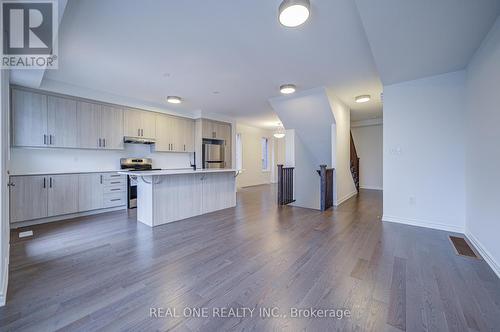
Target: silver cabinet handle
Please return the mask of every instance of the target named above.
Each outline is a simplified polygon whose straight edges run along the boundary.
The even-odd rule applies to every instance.
[[[113,188],[115,189],[110,189],[110,191],[118,191],[122,189],[119,188]]]
[[[107,139],[103,138],[103,147],[106,147],[106,140]]]
[[[49,136],[49,145],[53,145],[53,136],[51,133]]]
[[[52,188],[53,186],[53,181],[51,176],[49,179],[49,188]]]
[[[122,199],[117,198],[119,199],[113,199],[109,200],[113,202],[114,201],[119,201]]]
[[[184,143],[184,148],[183,148],[185,152],[186,150],[186,145]]]
[[[99,138],[98,141],[98,147],[101,147],[101,138]]]
[[[138,136],[140,136],[140,129],[138,129]]]
[[[141,129],[141,135],[143,138],[144,134],[144,129]]]
[[[43,144],[46,145],[47,143],[47,136],[45,133],[43,136]]]
[[[100,175],[100,184],[103,184],[103,175]]]
[[[44,176],[43,181],[43,188],[46,188],[46,179]]]

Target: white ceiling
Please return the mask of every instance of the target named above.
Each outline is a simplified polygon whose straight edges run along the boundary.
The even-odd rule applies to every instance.
[[[60,29],[59,70],[46,72],[46,78],[157,103],[165,103],[166,95],[179,95],[186,101],[176,109],[190,111],[199,109],[212,113],[222,113],[257,126],[274,126],[278,120],[268,102],[269,98],[278,96],[280,84],[293,83],[301,90],[322,86],[333,89],[340,98],[354,108],[354,117],[380,117],[382,104],[375,101],[361,107],[354,103],[354,96],[368,93],[379,97],[382,87],[356,7],[352,0],[313,0],[310,20],[299,28],[284,28],[277,20],[277,10],[281,0],[264,0],[240,1],[230,0],[202,1],[196,0],[170,1],[95,0],[69,1]]]
[[[500,0],[356,0],[359,11],[382,82],[386,85],[463,69],[468,63],[500,13]]]
[[[381,75],[385,84],[463,68],[492,24],[492,18],[498,14],[497,1],[491,0],[355,0],[311,0],[311,17],[302,27],[286,29],[277,22],[277,10],[281,0],[224,0],[210,1],[188,0],[149,0],[145,1],[123,0],[69,0],[60,29],[59,70],[47,70],[44,78],[165,106],[180,112],[204,111],[210,113],[219,113],[256,126],[273,128],[278,120],[267,100],[279,95],[279,85],[287,83],[297,84],[299,91],[324,86],[352,108],[351,120],[356,121],[380,117],[383,113],[379,95],[382,91]],[[166,105],[166,95],[179,95],[186,101],[178,106]],[[370,93],[374,100],[365,104],[355,104],[354,96]]]

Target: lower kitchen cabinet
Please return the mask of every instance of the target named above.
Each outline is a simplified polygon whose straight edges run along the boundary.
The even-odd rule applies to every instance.
[[[223,209],[236,204],[234,192],[235,192],[235,185],[234,174],[230,172],[226,172],[222,173],[207,173],[202,176],[202,212],[203,214]]]
[[[49,217],[66,214],[74,213],[78,212],[78,177],[73,174],[66,174],[62,175],[54,175],[46,176],[48,184],[48,198],[47,202],[48,208],[48,215]]]
[[[11,223],[28,220],[43,218],[48,216],[48,207],[47,203],[48,199],[47,182],[46,176],[15,176],[10,178],[10,217]]]
[[[45,218],[60,216],[82,212],[122,206],[126,205],[126,197],[127,193],[125,176],[115,173],[79,173],[74,174],[65,174],[34,176],[10,176],[10,222],[13,223]]]

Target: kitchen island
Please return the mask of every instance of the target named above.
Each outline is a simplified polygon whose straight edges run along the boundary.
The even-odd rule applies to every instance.
[[[236,206],[236,191],[235,178],[238,170],[232,169],[208,169],[204,170],[181,169],[179,170],[135,171],[123,171],[118,173],[137,178],[137,220],[152,227],[232,207]]]

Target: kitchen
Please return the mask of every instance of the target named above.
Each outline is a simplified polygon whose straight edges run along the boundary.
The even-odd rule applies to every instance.
[[[184,117],[104,102],[97,100],[16,86],[11,86],[11,163],[10,186],[11,228],[15,228],[100,213],[138,207],[141,216],[141,198],[137,196],[137,188],[144,184],[145,172],[155,172],[167,170],[170,176],[180,172],[179,178],[186,176],[187,171],[201,181],[206,178],[205,172],[231,174],[232,180],[229,184],[227,204],[216,206],[207,202],[210,195],[205,195],[205,209],[200,196],[199,210],[190,208],[190,212],[168,220],[173,221],[235,205],[235,177],[238,173],[231,168],[233,161],[233,123],[202,118]],[[134,171],[142,171],[141,176],[134,176]],[[155,225],[163,223],[157,220]]]

